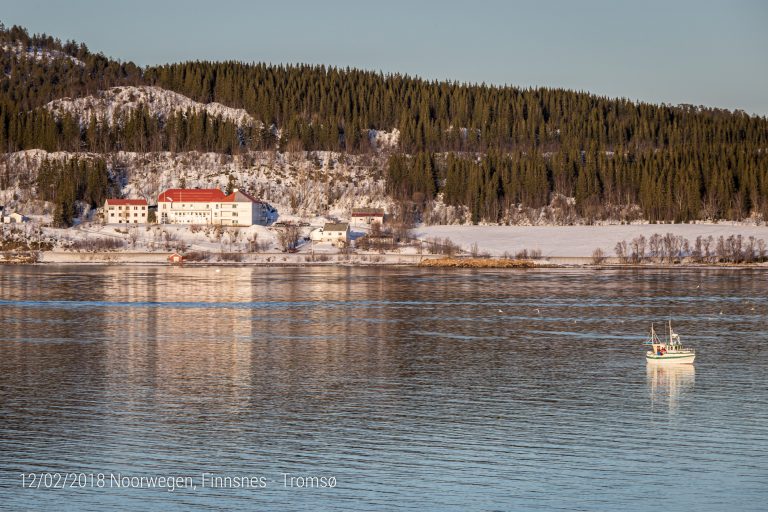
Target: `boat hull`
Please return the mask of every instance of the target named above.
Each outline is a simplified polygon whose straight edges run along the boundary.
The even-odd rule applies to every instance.
[[[651,354],[646,354],[646,361],[650,363],[677,364],[692,364],[695,358],[695,354],[672,354],[668,353],[663,355]]]

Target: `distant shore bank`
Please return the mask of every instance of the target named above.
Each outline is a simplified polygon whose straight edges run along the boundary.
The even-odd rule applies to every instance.
[[[611,257],[596,263],[592,257],[555,257],[531,259],[515,259],[462,256],[449,256],[432,254],[324,254],[292,253],[227,253],[211,255],[208,260],[184,260],[180,265],[190,267],[221,266],[263,266],[267,267],[304,266],[358,266],[362,267],[379,266],[407,266],[429,268],[499,269],[583,268],[588,269],[682,269],[687,268],[706,269],[768,269],[768,262],[756,263],[725,263],[709,262],[699,263],[687,261],[666,262],[648,261],[641,263],[622,262],[619,258]],[[0,264],[13,265],[125,265],[150,266],[179,266],[169,262],[170,253],[125,252],[25,252],[23,253],[0,253]]]

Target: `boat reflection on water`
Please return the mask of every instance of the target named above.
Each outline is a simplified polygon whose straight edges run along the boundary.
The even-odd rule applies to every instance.
[[[674,365],[664,365],[649,363],[646,367],[647,384],[653,408],[667,406],[670,412],[674,412],[687,393],[693,390],[695,383],[695,366],[690,364]]]

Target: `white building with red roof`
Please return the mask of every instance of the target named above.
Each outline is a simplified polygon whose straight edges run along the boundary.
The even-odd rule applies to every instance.
[[[230,226],[250,226],[255,224],[266,225],[269,218],[269,205],[237,189],[231,195],[226,195],[219,189],[168,189],[159,195],[157,216],[160,223],[179,224],[204,224]]]
[[[351,222],[353,226],[368,227],[374,223],[378,223],[379,225],[383,225],[385,216],[384,210],[379,208],[353,208],[351,218]]]
[[[108,198],[105,202],[104,211],[103,209],[105,223],[112,224],[119,224],[123,223],[134,224],[143,224],[147,222],[148,216],[148,207],[146,199],[128,199]]]

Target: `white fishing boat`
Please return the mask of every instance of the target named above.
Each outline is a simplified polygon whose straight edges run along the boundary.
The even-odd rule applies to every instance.
[[[695,358],[695,353],[694,349],[683,346],[680,340],[680,336],[674,332],[670,321],[668,326],[669,330],[666,341],[661,340],[656,333],[652,323],[650,335],[645,344],[651,346],[651,350],[646,352],[646,361],[656,363],[692,364]]]

